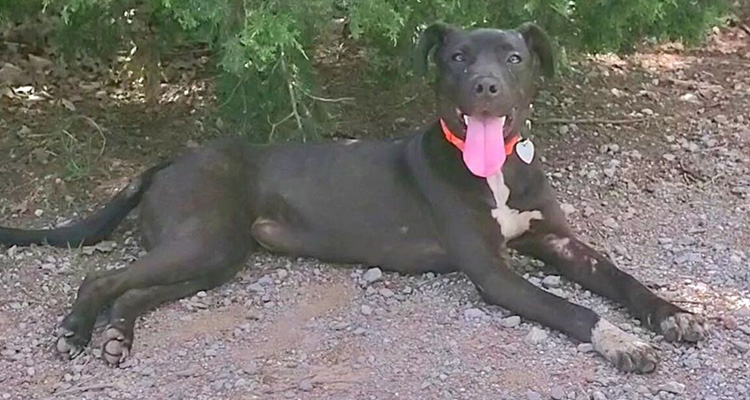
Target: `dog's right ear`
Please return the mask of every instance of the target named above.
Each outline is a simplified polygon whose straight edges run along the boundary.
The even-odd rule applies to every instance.
[[[415,55],[415,70],[420,76],[424,76],[427,72],[428,68],[430,54],[442,43],[447,33],[456,29],[456,28],[443,22],[436,22],[425,29],[420,36],[417,46],[417,51]]]
[[[553,78],[555,71],[555,65],[554,54],[551,41],[549,37],[543,29],[534,23],[528,22],[523,24],[516,29],[522,36],[529,47],[530,51],[534,53],[539,61],[543,75],[549,78]]]

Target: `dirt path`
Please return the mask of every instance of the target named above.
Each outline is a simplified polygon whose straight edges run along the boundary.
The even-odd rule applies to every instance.
[[[541,329],[482,302],[470,283],[460,275],[407,277],[386,273],[380,281],[365,285],[358,270],[258,254],[231,284],[160,308],[138,321],[133,358],[119,368],[106,367],[93,349],[72,362],[59,360],[50,350],[55,326],[68,307],[86,270],[122,267],[140,254],[132,217],[112,240],[115,246],[69,251],[46,248],[4,249],[0,253],[0,399],[545,399],[750,399],[750,227],[750,39],[740,30],[716,35],[700,52],[664,48],[623,59],[602,57],[574,65],[575,71],[541,95],[538,118],[611,119],[616,123],[538,123],[535,141],[562,202],[567,203],[576,231],[624,268],[665,296],[712,318],[712,336],[698,347],[674,346],[660,341],[663,361],[658,372],[647,376],[624,375],[564,336],[541,328],[547,335],[533,344],[525,339],[531,329]],[[85,81],[57,85],[51,100],[31,101],[27,97],[0,99],[0,224],[36,227],[74,217],[108,196],[137,171],[190,142],[215,136],[204,87],[194,81],[189,96],[160,106],[157,114],[102,89],[89,90]],[[387,105],[374,108],[383,97],[345,92],[333,78],[330,90],[357,97],[356,107],[371,109],[372,115],[347,114],[342,126],[357,126],[359,134],[372,131],[403,132],[405,126],[418,126],[427,110],[419,100],[405,110]],[[555,292],[592,308],[641,336],[654,338],[618,307],[564,280]],[[554,271],[517,257],[516,268],[536,284]],[[97,154],[88,164],[76,165],[87,154]],[[70,98],[75,110],[59,101]]]

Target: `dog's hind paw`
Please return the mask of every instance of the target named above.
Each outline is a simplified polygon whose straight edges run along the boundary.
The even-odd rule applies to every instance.
[[[680,312],[668,317],[661,321],[660,325],[661,333],[667,341],[673,342],[677,341],[692,342],[697,342],[703,339],[707,336],[708,329],[705,321],[701,316],[685,312]]]
[[[57,340],[55,344],[55,348],[58,354],[64,358],[70,360],[75,358],[82,354],[84,349],[85,344],[80,342],[80,340],[76,337],[74,332],[64,328],[59,328],[57,334]]]
[[[601,318],[592,330],[592,344],[595,350],[611,362],[619,369],[624,372],[645,373],[653,372],[656,368],[660,360],[657,349],[650,344],[639,339],[635,336],[622,330]]]
[[[132,341],[126,337],[126,335],[118,329],[113,327],[108,327],[104,333],[104,341],[102,345],[102,356],[107,363],[114,366],[118,365],[124,361],[129,357]]]

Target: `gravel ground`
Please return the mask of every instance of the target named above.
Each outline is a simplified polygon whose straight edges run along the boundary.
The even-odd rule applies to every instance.
[[[620,373],[586,346],[481,301],[472,285],[461,274],[402,276],[377,270],[357,269],[259,254],[237,278],[222,287],[159,308],[138,320],[132,358],[116,369],[106,366],[92,349],[73,361],[62,361],[51,352],[55,327],[70,305],[85,273],[96,268],[123,268],[140,254],[132,216],[112,240],[99,246],[68,251],[42,247],[0,249],[0,399],[450,399],[750,399],[750,272],[747,245],[750,241],[750,50],[732,46],[731,38],[748,41],[740,32],[723,40],[717,35],[708,48],[695,52],[640,53],[625,60],[602,58],[578,65],[581,71],[568,85],[545,92],[539,105],[543,115],[649,118],[646,122],[587,124],[563,123],[540,125],[553,136],[536,140],[549,174],[577,232],[654,290],[711,319],[710,338],[696,346],[671,345],[638,326],[620,307],[556,276],[555,271],[532,260],[514,256],[514,265],[529,281],[595,310],[625,329],[658,343],[663,361],[655,373],[643,376]],[[38,211],[19,217],[9,211],[0,214],[0,223],[29,226],[58,214],[55,208],[37,200]],[[58,196],[53,178],[36,182],[48,196]]]

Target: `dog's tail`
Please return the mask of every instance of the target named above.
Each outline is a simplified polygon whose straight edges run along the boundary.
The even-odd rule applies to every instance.
[[[27,246],[33,244],[47,244],[59,247],[77,247],[83,245],[91,245],[106,239],[129,213],[133,209],[138,205],[144,193],[150,185],[155,174],[171,164],[171,161],[167,161],[150,168],[134,179],[124,188],[117,193],[113,198],[100,209],[84,219],[67,226],[52,229],[38,230],[29,230],[0,227],[0,245],[11,246]]]

